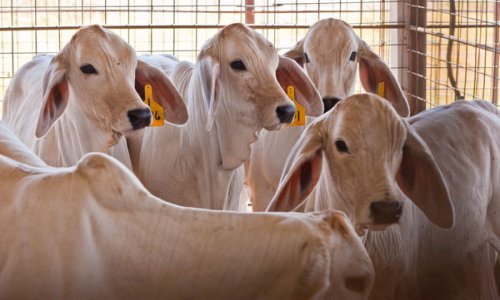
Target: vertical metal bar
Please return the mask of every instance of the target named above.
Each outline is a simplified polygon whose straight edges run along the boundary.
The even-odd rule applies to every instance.
[[[175,28],[173,29],[172,30],[172,34],[173,38],[172,45],[172,54],[175,56],[177,56],[176,49],[176,32]],[[173,0],[172,14],[173,16],[173,24],[176,24],[176,0]],[[218,20],[220,23],[220,0],[218,1],[219,5],[219,20]]]
[[[465,93],[467,90],[469,73],[467,70],[468,66],[469,54],[469,48],[471,48],[467,45],[464,46],[465,50],[465,62],[464,66],[466,70],[465,69],[464,76],[464,84],[463,89]],[[471,30],[472,29],[469,28],[465,29],[466,35],[466,40],[469,41],[470,41],[469,36],[469,34]],[[469,13],[470,9],[469,4],[471,3],[467,0],[466,3],[466,15]],[[467,18],[466,21],[467,25],[471,24],[470,23],[470,19]]]
[[[195,5],[196,5],[195,12],[195,24],[198,24],[199,16],[199,7],[198,0],[196,0]],[[195,49],[198,48],[198,31],[200,30],[195,28],[195,43],[193,48]],[[197,51],[194,51],[194,55],[193,55],[196,59],[196,55]]]
[[[34,5],[35,5],[34,10],[35,15],[34,20],[34,26],[38,26],[38,22],[37,15],[38,15],[37,8],[38,8],[37,1],[35,0]],[[38,31],[36,31],[34,32],[35,38],[34,42],[35,46],[35,53],[38,53]]]
[[[363,20],[363,9],[364,5],[363,0],[360,0],[360,11],[359,9],[360,14],[359,19],[362,20]],[[360,29],[359,32],[361,38],[363,38],[363,29]]]
[[[245,23],[248,24],[255,24],[254,3],[255,5],[254,0],[245,0]]]
[[[409,37],[408,44],[409,51],[408,70],[413,78],[409,80],[408,85],[410,96],[409,102],[411,114],[413,115],[426,109],[426,103],[420,99],[426,99],[426,39],[426,34],[424,33],[413,30],[409,30],[408,37]],[[410,6],[407,19],[409,26],[426,27],[426,14],[427,0],[408,0]]]
[[[149,53],[152,53],[153,51],[153,30],[154,29],[150,28],[149,35],[150,35],[149,44]],[[149,6],[150,12],[150,24],[153,24],[153,18],[154,18],[153,14],[154,0],[150,0],[150,8]]]
[[[499,46],[500,38],[500,31],[499,26],[495,26],[494,33],[494,46],[495,50],[494,54],[493,71],[493,87],[492,100],[493,104],[497,105],[499,104],[498,100],[499,92],[498,90],[499,86],[499,73],[500,51],[500,44]],[[500,2],[496,2],[495,7],[495,21],[498,23],[500,19]]]
[[[130,0],[127,0],[127,24],[130,24]],[[127,29],[127,42],[131,43],[130,42],[130,29]]]
[[[295,24],[298,24],[299,22],[298,16],[299,14],[298,4],[298,0],[296,0],[295,3]],[[299,30],[295,29],[295,41],[296,43],[299,39],[298,35],[298,31]]]
[[[60,0],[58,0],[58,25],[61,25],[61,5]],[[61,49],[62,47],[62,43],[61,39],[62,35],[61,34],[61,30],[58,30],[58,47],[59,45],[58,49]]]
[[[11,34],[11,77],[14,76],[15,67],[14,66],[15,59],[14,52],[14,31],[12,31]],[[11,1],[11,26],[14,27],[14,1]]]
[[[405,91],[407,88],[407,73],[403,70],[402,66],[406,66],[403,55],[404,51],[404,30],[400,29],[390,29],[390,40],[391,44],[396,45],[390,48],[391,65],[397,67],[395,74],[396,77]],[[397,1],[391,2],[390,7],[390,22],[393,23],[400,24],[404,22],[404,1]],[[360,11],[362,11],[362,4],[360,7]]]
[[[321,7],[321,3],[319,0],[317,3],[317,20],[320,20],[320,13]],[[340,11],[341,11],[342,5],[342,1],[339,2],[340,7]],[[341,17],[341,14],[340,15]]]
[[[475,95],[476,93],[478,83],[479,63],[479,53],[478,55],[479,48],[475,46],[474,59],[475,57],[474,72],[474,80],[473,84],[472,95]],[[477,45],[481,40],[479,35],[478,37],[477,27],[475,29],[475,41]],[[478,2],[474,2],[475,8],[475,15],[477,19],[478,14]],[[476,19],[476,25],[478,22]]]
[[[486,90],[486,81],[488,64],[486,59],[488,55],[487,51],[481,50],[484,54],[482,58],[483,58],[483,71],[482,76],[483,80],[482,85],[482,93],[481,98],[485,100]],[[486,25],[487,21],[487,17],[488,13],[487,11],[488,5],[483,0],[481,3],[481,15],[480,20],[481,18],[481,25],[483,22],[484,19]],[[486,33],[484,36],[484,44],[488,44],[488,29],[485,29]],[[483,30],[483,28],[481,28],[481,33]]]
[[[460,68],[462,67],[467,70],[467,59],[464,66],[462,66],[461,67],[459,58],[462,58],[461,51],[463,47],[458,43],[456,45],[456,55],[457,59],[456,60],[455,77],[454,77],[457,83],[457,85],[460,81],[460,76],[462,72],[460,72]],[[458,12],[462,11],[463,13],[463,1],[459,1],[458,4]],[[461,14],[457,14],[459,25],[463,20],[461,19],[463,19]],[[458,28],[458,32],[455,36],[460,37],[462,33],[462,28]],[[462,86],[464,86],[463,91],[463,97],[465,97],[466,92],[465,85]],[[466,31],[469,29],[465,29]]]
[[[277,7],[279,6],[275,5],[274,6],[274,10],[273,21],[276,25],[277,21]],[[276,35],[276,28],[274,28],[273,31],[273,44],[275,45],[277,44]]]
[[[220,0],[218,0],[217,3],[217,24],[220,25],[221,23],[221,18],[220,20],[221,14],[221,5]],[[174,1],[174,6],[175,4],[175,0]]]
[[[384,57],[385,45],[385,34],[386,29],[379,29],[379,55],[382,57]],[[379,11],[380,15],[380,19],[382,23],[385,23],[386,18],[385,11],[385,0],[380,0],[380,6]]]

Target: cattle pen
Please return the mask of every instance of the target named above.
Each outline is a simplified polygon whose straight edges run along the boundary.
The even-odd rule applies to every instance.
[[[0,299],[68,298],[145,299],[322,299],[375,300],[500,299],[500,0],[11,0],[0,0],[0,229]]]
[[[182,59],[194,60],[201,45],[222,26],[234,22],[241,22],[250,25],[274,43],[281,53],[292,47],[305,33],[308,27],[318,20],[331,17],[341,19],[351,24],[359,35],[388,63],[407,94],[413,113],[438,105],[452,102],[456,99],[484,99],[498,105],[499,67],[500,50],[499,41],[500,2],[492,0],[452,0],[448,1],[436,0],[357,0],[319,1],[299,0],[295,1],[245,0],[212,1],[208,0],[169,1],[147,0],[43,0],[1,0],[0,8],[0,94],[3,95],[15,71],[37,53],[56,53],[81,25],[100,24],[117,32],[140,53],[170,53]]]

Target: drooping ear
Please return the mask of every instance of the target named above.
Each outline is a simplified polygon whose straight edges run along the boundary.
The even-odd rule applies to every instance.
[[[304,66],[304,62],[305,62],[303,45],[304,43],[304,39],[302,39],[290,50],[284,54],[284,56],[294,60],[302,67]]]
[[[281,86],[286,93],[287,87],[291,85],[295,87],[295,100],[301,104],[305,108],[307,116],[319,116],[324,112],[323,102],[319,93],[316,88],[302,68],[293,60],[286,57],[280,56],[279,65],[276,71],[276,76]]]
[[[397,176],[397,182],[401,189],[427,217],[428,219],[439,227],[448,229],[452,227],[454,223],[454,211],[449,194],[447,185],[433,156],[426,144],[409,124],[405,121],[408,129],[407,136],[403,149],[402,161]]]
[[[68,82],[66,78],[66,64],[63,52],[53,57],[44,76],[43,85],[43,100],[35,132],[35,136],[39,138],[45,135],[55,121],[62,115],[68,104],[69,92]]]
[[[322,130],[322,125],[324,118],[320,117],[308,126],[294,146],[287,159],[278,188],[273,198],[267,208],[267,211],[291,211],[302,205],[317,184],[321,174],[323,156],[324,140]]]
[[[207,98],[208,108],[206,130],[210,131],[214,125],[215,115],[219,106],[218,95],[218,81],[220,73],[220,64],[214,59],[210,56],[207,55],[200,59],[199,63],[201,70],[204,93],[206,100]]]
[[[359,52],[359,72],[360,80],[364,89],[368,92],[378,94],[391,102],[400,116],[405,117],[409,117],[409,109],[408,102],[399,84],[389,68],[378,55],[373,52],[365,42],[359,39],[360,43]]]
[[[144,99],[144,85],[149,84],[152,86],[153,98],[158,103],[164,108],[166,121],[173,124],[183,124],[187,122],[188,118],[187,108],[181,96],[170,79],[166,75],[163,71],[141,60],[137,60],[137,66],[135,72],[135,88],[139,95]]]

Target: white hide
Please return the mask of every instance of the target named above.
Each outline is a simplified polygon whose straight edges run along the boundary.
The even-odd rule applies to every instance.
[[[495,252],[491,245],[499,250],[500,224],[498,216],[500,201],[500,114],[492,104],[484,101],[459,102],[425,111],[407,120],[400,118],[389,104],[376,95],[361,94],[349,97],[339,102],[333,110],[311,123],[291,152],[277,193],[271,202],[269,209],[287,211],[299,206],[304,207],[301,202],[306,196],[305,210],[339,209],[347,213],[360,234],[367,227],[365,244],[375,266],[376,280],[370,299],[498,299],[493,274]],[[402,201],[403,211],[398,225],[389,226],[385,231],[374,231],[387,227],[374,221],[371,205],[377,201]],[[428,220],[444,228],[452,228],[448,230],[439,229]],[[347,147],[338,147],[342,141]]]
[[[44,161],[53,166],[72,166],[86,153],[94,151],[110,153],[110,147],[118,143],[122,135],[140,128],[134,128],[129,115],[131,111],[140,110],[146,113],[146,123],[150,117],[149,108],[144,104],[136,91],[136,87],[141,91],[146,81],[156,87],[156,100],[169,109],[167,113],[173,123],[185,123],[187,119],[186,109],[180,96],[166,76],[159,70],[143,63],[137,63],[134,49],[116,34],[96,25],[81,28],[57,55],[38,55],[17,71],[8,88],[4,99],[3,120],[9,125],[25,144],[32,148]],[[123,157],[128,157],[128,153],[122,153]],[[124,163],[131,165],[126,159]]]
[[[86,154],[75,167],[63,168],[47,167],[35,162],[39,159],[0,123],[0,149],[7,149],[0,156],[0,228],[0,298],[7,299],[367,299],[373,280],[373,269],[367,253],[346,216],[338,211],[309,214],[248,214],[184,208],[170,204],[151,195],[131,172],[111,157],[97,153]],[[24,157],[22,163],[10,157]]]
[[[397,81],[386,64],[373,52],[369,48],[364,41],[359,38],[350,25],[340,20],[330,18],[322,20],[312,25],[305,37],[291,50],[284,55],[301,64],[319,92],[324,101],[325,109],[343,98],[352,94],[355,88],[357,68],[359,63],[359,76],[364,89],[369,92],[378,93],[378,84],[383,82],[385,92],[384,97],[392,103],[401,116],[408,116],[409,110],[406,99]],[[252,145],[252,153],[249,161],[245,166],[246,176],[245,180],[250,193],[253,211],[264,211],[276,191],[286,158],[292,147],[306,127],[288,127],[276,132],[262,131],[258,141]],[[307,54],[308,61],[304,60]],[[309,124],[311,119],[307,118]]]
[[[293,105],[282,88],[291,84],[296,86],[297,101],[306,106],[311,115],[320,115],[323,109],[320,97],[302,69],[292,60],[278,56],[275,47],[260,34],[242,24],[233,24],[225,27],[220,31],[203,46],[195,64],[177,61],[171,57],[159,56],[145,56],[139,58],[164,70],[170,77],[186,101],[191,121],[182,127],[146,128],[143,137],[136,137],[128,141],[135,172],[147,188],[155,195],[177,204],[185,206],[218,209],[238,207],[239,197],[242,184],[231,182],[242,177],[234,172],[250,156],[250,145],[256,141],[258,132],[263,128],[274,130],[282,126],[276,112],[277,106]],[[233,62],[241,62],[247,70],[240,70],[230,67]]]

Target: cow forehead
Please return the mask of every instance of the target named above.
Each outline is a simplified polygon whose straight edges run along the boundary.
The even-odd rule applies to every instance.
[[[405,134],[405,129],[403,123],[390,103],[378,96],[373,94],[357,94],[349,97],[338,103],[334,113],[335,117],[330,118],[330,126],[335,127],[334,138],[344,135],[350,136],[362,141],[371,147],[378,145],[387,146],[390,148],[396,148],[400,145]]]
[[[97,26],[91,26],[89,27],[84,27],[77,32],[70,43],[71,51],[77,60],[77,61],[86,60],[94,61],[98,60],[101,62],[109,61],[113,64],[126,64],[135,61],[136,58],[134,49],[125,41],[120,36],[113,32]]]
[[[304,50],[311,54],[326,52],[333,53],[341,51],[341,49],[347,49],[346,51],[358,48],[358,38],[352,28],[343,22],[338,20],[328,20],[325,22],[319,22],[310,29],[307,35],[304,45]]]
[[[233,26],[229,28],[224,28],[220,33],[221,52],[227,58],[257,57],[260,59],[276,59],[277,63],[277,52],[273,44],[269,42],[266,38],[259,33],[248,27],[243,25],[238,26]]]

